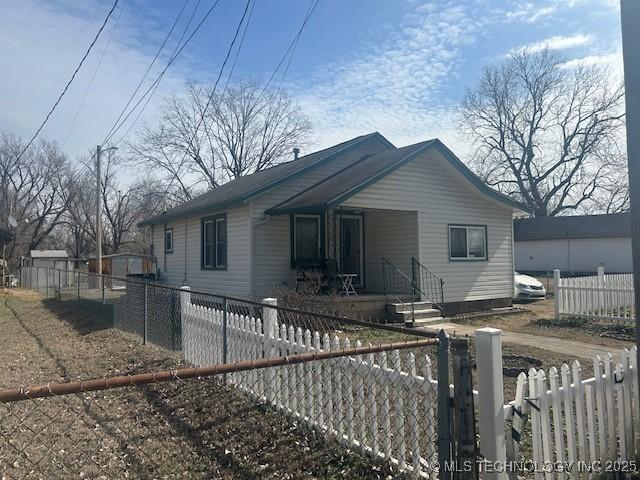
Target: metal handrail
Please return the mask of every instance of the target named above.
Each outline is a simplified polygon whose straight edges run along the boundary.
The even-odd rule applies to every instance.
[[[434,306],[439,309],[444,317],[444,280],[431,272],[414,257],[412,257],[412,276],[417,290]]]
[[[409,276],[384,257],[382,257],[383,288],[385,296],[391,296],[401,303],[405,304],[409,303],[411,307],[411,317],[412,323],[415,319],[415,303],[417,290],[415,280]]]

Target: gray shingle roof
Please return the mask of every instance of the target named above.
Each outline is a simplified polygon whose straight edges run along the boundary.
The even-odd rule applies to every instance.
[[[619,237],[630,236],[631,232],[630,214],[625,213],[617,214],[572,216],[526,218],[514,220],[514,241],[565,239]]]
[[[442,154],[448,162],[470,181],[480,191],[513,208],[527,211],[527,207],[492,189],[475,175],[438,139],[433,139],[404,147],[377,153],[366,157],[294,196],[267,211],[272,214],[281,214],[305,211],[313,211],[335,206],[381,179],[414,158],[423,151],[433,148]]]
[[[278,214],[315,209],[322,209],[335,204],[348,193],[353,191],[360,186],[370,183],[374,177],[386,174],[387,169],[397,168],[399,163],[415,155],[431,144],[433,139],[420,143],[368,156],[325,179],[274,207],[268,210],[268,213]]]
[[[360,136],[328,148],[273,167],[256,173],[238,178],[226,183],[164,213],[141,222],[140,226],[148,225],[162,222],[209,210],[222,209],[241,203],[272,188],[295,175],[313,168],[331,158],[335,158],[344,151],[366,140],[375,140],[379,145],[378,149],[394,148],[392,144],[377,132]]]

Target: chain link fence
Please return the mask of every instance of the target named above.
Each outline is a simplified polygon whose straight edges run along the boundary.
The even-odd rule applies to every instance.
[[[277,305],[277,300],[252,301],[181,289],[130,278],[117,281],[88,273],[53,271],[34,267],[21,270],[21,285],[40,291],[44,296],[88,311],[102,323],[137,336],[143,344],[152,344],[168,352],[177,351],[191,370],[166,369],[147,378],[151,385],[126,376],[117,390],[92,390],[90,381],[81,382],[72,389],[59,392],[55,384],[0,393],[0,460],[5,478],[28,478],[32,473],[47,478],[78,476],[95,479],[99,468],[145,478],[210,476],[220,462],[219,457],[195,460],[192,440],[181,439],[185,427],[177,419],[190,408],[196,412],[188,420],[206,426],[221,412],[236,408],[259,409],[264,417],[253,428],[272,421],[278,426],[267,428],[278,448],[289,452],[291,440],[306,447],[295,451],[309,461],[337,449],[347,453],[342,478],[448,478],[438,473],[442,462],[450,460],[455,450],[453,415],[450,411],[448,347],[423,332]],[[200,446],[223,441],[225,435],[252,435],[252,418],[236,411],[237,421],[218,439],[218,428],[196,430]],[[166,394],[187,403],[169,408],[169,418],[146,412],[160,401],[164,406]],[[50,441],[50,439],[87,437],[81,448]],[[271,478],[306,478],[304,471]],[[273,461],[286,467],[289,460],[274,453]],[[472,394],[469,387],[471,417],[474,422]],[[224,453],[237,462],[238,452]],[[252,451],[246,451],[244,461],[251,462]],[[79,458],[77,463],[64,460],[68,457]],[[215,380],[203,378],[215,374]],[[214,405],[208,398],[218,398]]]

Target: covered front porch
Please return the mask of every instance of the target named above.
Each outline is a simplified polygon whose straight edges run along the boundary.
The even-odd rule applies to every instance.
[[[292,268],[296,270],[296,290],[311,293],[336,293],[346,295],[373,295],[378,296],[390,293],[390,277],[385,286],[385,272],[389,278],[389,265],[410,277],[412,269],[412,258],[419,258],[418,212],[374,209],[352,209],[338,207],[317,211],[297,211],[287,213],[290,217],[291,255]],[[352,284],[354,291],[344,287]]]

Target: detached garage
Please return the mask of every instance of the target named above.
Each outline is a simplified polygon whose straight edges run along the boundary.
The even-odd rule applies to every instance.
[[[607,273],[632,273],[631,233],[630,217],[628,213],[614,214],[516,219],[514,223],[514,250],[516,271],[530,273],[549,272],[557,268],[565,272],[580,273],[596,272],[598,267],[603,266]]]

